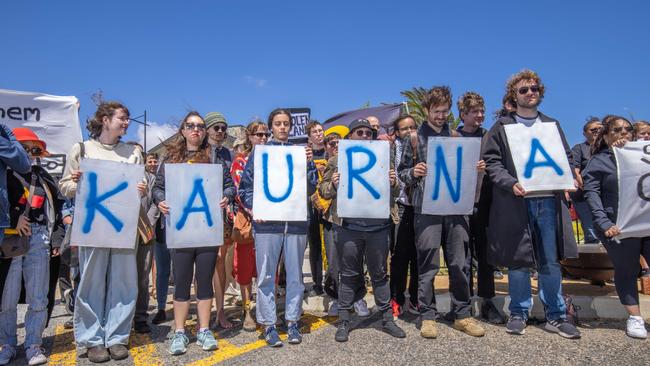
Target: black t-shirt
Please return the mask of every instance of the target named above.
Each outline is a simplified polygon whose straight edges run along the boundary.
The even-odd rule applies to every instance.
[[[482,127],[480,127],[475,131],[472,133],[467,132],[463,130],[463,126],[459,126],[456,131],[463,137],[475,137],[482,138],[487,132],[487,130]]]

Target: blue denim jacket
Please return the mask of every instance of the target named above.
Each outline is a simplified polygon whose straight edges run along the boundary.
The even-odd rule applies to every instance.
[[[0,123],[0,228],[4,228],[9,227],[10,223],[9,218],[7,188],[6,176],[7,168],[10,168],[20,173],[26,174],[31,170],[31,163],[27,154],[15,137],[11,130],[5,125]]]

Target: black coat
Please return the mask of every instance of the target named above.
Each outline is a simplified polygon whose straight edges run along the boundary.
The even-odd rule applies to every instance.
[[[517,123],[512,114],[499,119],[490,130],[484,146],[483,157],[486,163],[486,169],[492,184],[492,204],[490,209],[488,233],[488,260],[492,265],[504,266],[514,268],[535,266],[535,260],[532,238],[532,232],[528,219],[528,214],[525,199],[514,195],[512,187],[518,181],[515,167],[507,141],[504,125]],[[558,258],[577,258],[578,253],[567,202],[565,200],[563,191],[555,192],[556,209],[559,214],[557,218],[557,228]],[[540,113],[540,119],[544,122],[555,122],[566,150],[567,158],[571,160],[571,151],[558,121],[550,118]]]
[[[604,149],[592,156],[582,174],[584,182],[584,196],[590,208],[593,219],[596,236],[603,242],[611,240],[605,237],[604,233],[610,228],[615,225],[617,219],[618,201],[618,185],[617,168],[615,156],[610,149]]]

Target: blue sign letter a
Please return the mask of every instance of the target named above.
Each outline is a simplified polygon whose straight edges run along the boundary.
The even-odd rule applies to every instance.
[[[527,179],[531,178],[532,176],[533,169],[540,167],[551,167],[555,171],[557,175],[562,176],[563,172],[559,166],[550,156],[541,144],[537,138],[533,138],[531,144],[531,151],[529,159],[525,165],[524,176]],[[535,161],[536,156],[538,151],[542,156],[546,159],[539,162]]]
[[[374,199],[379,199],[380,195],[361,175],[372,169],[376,163],[377,159],[373,152],[362,146],[351,146],[346,150],[348,174],[348,199],[353,198],[353,182],[356,180],[367,189]],[[369,160],[366,166],[356,169],[352,168],[352,155],[356,153],[362,153],[367,155]]]
[[[289,181],[287,190],[282,196],[276,197],[272,195],[269,188],[268,165],[268,153],[262,153],[262,165],[263,181],[264,193],[267,199],[272,202],[276,203],[281,202],[287,199],[290,195],[292,191],[294,178],[293,175],[293,159],[291,154],[286,154],[287,168],[289,177],[288,178]]]
[[[194,213],[203,212],[206,217],[207,224],[210,228],[213,224],[213,222],[203,187],[203,178],[198,178],[194,180],[193,189],[186,205],[183,209],[183,213],[181,218],[176,225],[176,230],[181,230],[185,225],[187,219],[190,213]],[[193,204],[197,196],[198,196],[201,202],[201,206],[195,207],[194,208]]]
[[[127,182],[123,182],[113,189],[99,196],[97,194],[97,175],[94,171],[87,174],[88,180],[89,192],[85,207],[87,211],[84,223],[82,228],[82,232],[87,235],[90,231],[95,217],[95,212],[98,211],[105,217],[114,228],[119,233],[125,225],[103,205],[102,202],[103,201],[127,188],[128,184]]]
[[[440,185],[441,177],[443,177],[448,188],[453,202],[456,203],[459,201],[461,193],[462,156],[462,148],[460,145],[457,149],[457,157],[456,161],[457,169],[455,181],[453,185],[446,163],[442,146],[438,145],[436,149],[435,176],[434,189],[433,188],[432,200],[438,200],[440,193]]]

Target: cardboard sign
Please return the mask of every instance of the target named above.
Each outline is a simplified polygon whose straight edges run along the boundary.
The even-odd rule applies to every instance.
[[[76,192],[75,201],[75,215],[72,228],[71,244],[79,246],[130,249],[135,248],[140,205],[140,196],[136,185],[144,179],[144,169],[142,165],[122,163],[104,160],[88,159],[81,159],[80,164],[80,169],[83,173]]]
[[[253,215],[255,220],[276,221],[305,221],[307,217],[307,166],[305,148],[301,146],[285,146],[257,145],[254,152],[254,172]]]
[[[527,192],[575,189],[573,178],[567,155],[556,124],[552,122],[548,123],[535,123],[530,127],[520,123],[506,125],[504,126],[513,161],[515,165],[518,181]]]
[[[650,236],[650,141],[627,142],[623,148],[614,148],[618,171],[618,181],[619,195],[617,220],[616,224],[622,233],[616,238],[641,237]]]
[[[390,147],[388,141],[366,141],[340,140],[338,148],[338,172],[340,173],[339,186],[337,190],[337,216],[348,218],[369,218],[386,219],[390,217],[390,180],[389,176],[390,162]]]
[[[166,218],[166,241],[168,248],[184,248],[214,246],[221,246],[224,242],[222,210],[219,205],[223,195],[223,167],[219,164],[165,164],[165,183],[166,191],[165,200],[171,209]]]
[[[477,176],[476,166],[480,158],[480,152],[481,138],[439,137],[429,137],[427,148],[427,173],[425,181],[422,204],[422,213],[433,215],[467,215],[472,213],[476,194]]]

